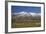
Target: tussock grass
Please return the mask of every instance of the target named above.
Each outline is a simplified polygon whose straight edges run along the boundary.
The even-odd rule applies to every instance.
[[[31,27],[40,27],[41,25],[41,21],[39,20],[31,20],[25,21],[19,20],[15,21],[17,20],[12,20],[12,28],[20,28]]]

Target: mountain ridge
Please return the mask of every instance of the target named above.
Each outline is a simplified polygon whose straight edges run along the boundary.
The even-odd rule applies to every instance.
[[[40,15],[42,14],[38,13],[27,12],[21,11],[23,12],[13,13],[13,15],[24,16],[32,16],[30,15],[35,16],[42,16]]]

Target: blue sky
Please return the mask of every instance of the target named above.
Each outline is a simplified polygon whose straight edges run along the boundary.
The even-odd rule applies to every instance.
[[[28,12],[37,13],[41,13],[41,7],[36,7],[32,6],[28,7],[30,6],[11,6],[11,9],[12,13],[16,13],[24,11]]]

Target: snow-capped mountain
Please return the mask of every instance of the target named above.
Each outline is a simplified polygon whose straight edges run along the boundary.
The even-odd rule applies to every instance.
[[[13,15],[24,16],[32,16],[30,15],[35,16],[41,16],[41,14],[39,13],[35,13],[29,12],[21,11],[23,12],[13,13]]]
[[[27,20],[36,19],[40,20],[41,19],[41,15],[42,14],[38,13],[26,12],[23,11],[21,12],[11,14],[15,16],[12,16],[13,19],[17,19],[20,20],[18,19],[23,20]]]

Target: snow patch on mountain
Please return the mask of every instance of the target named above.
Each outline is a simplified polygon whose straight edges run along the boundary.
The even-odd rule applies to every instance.
[[[23,12],[13,13],[13,15],[24,16],[31,16],[29,15],[36,16],[41,16],[41,13],[35,13],[29,12],[21,11]]]

